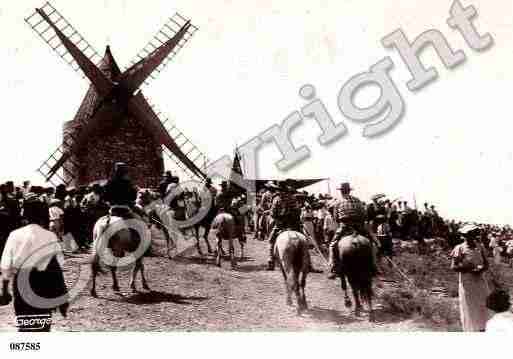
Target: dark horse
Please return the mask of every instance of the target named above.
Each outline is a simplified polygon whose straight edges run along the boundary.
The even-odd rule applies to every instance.
[[[144,269],[143,258],[150,245],[150,239],[146,231],[148,227],[140,220],[134,219],[126,220],[120,217],[110,216],[106,216],[99,219],[96,223],[93,230],[94,246],[94,251],[92,265],[91,264],[93,276],[91,294],[93,297],[97,297],[96,288],[96,277],[100,269],[100,259],[110,268],[113,281],[112,289],[116,292],[120,291],[116,273],[117,267],[124,267],[130,265],[133,260],[136,260],[131,279],[130,287],[134,293],[136,292],[135,281],[138,271],[141,272],[142,285],[145,290],[149,289],[144,273]],[[130,253],[132,256],[125,256]]]
[[[202,202],[199,194],[194,190],[191,195],[186,198],[186,215],[188,219],[192,218],[197,215],[199,216],[199,220],[194,223],[192,227],[194,231],[195,236],[196,240],[196,247],[199,255],[203,255],[200,244],[200,228],[202,227],[204,230],[203,237],[206,244],[208,253],[210,254],[212,253],[212,249],[208,239],[209,234],[214,220],[218,212],[216,207],[211,203],[207,208],[201,208]],[[198,212],[202,211],[202,213]]]
[[[284,278],[287,296],[286,301],[287,305],[292,305],[291,293],[295,292],[297,303],[297,311],[298,315],[308,308],[304,290],[306,285],[306,279],[310,269],[310,265],[311,261],[309,251],[309,244],[307,238],[301,233],[290,230],[286,230],[278,235],[274,249],[274,258],[278,261]]]
[[[369,313],[369,320],[373,321],[372,302],[373,295],[372,284],[372,280],[375,274],[376,264],[374,262],[373,249],[370,239],[358,234],[353,234],[344,237],[339,240],[337,248],[338,264],[336,270],[341,282],[341,286],[344,291],[346,306],[351,307],[351,302],[347,293],[346,276],[351,287],[355,303],[355,314],[359,315],[362,308],[361,299],[368,305]]]

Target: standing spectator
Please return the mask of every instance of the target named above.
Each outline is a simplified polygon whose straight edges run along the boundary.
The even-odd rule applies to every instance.
[[[460,232],[464,238],[464,242],[460,245],[456,246],[451,254],[452,260],[451,268],[455,271],[459,273],[459,295],[460,317],[463,331],[484,331],[486,326],[487,316],[486,299],[488,295],[488,286],[483,274],[488,268],[488,263],[482,245],[476,240],[479,236],[479,229],[476,225],[468,224],[460,228]]]
[[[12,298],[8,290],[11,281],[14,300],[14,309],[17,319],[19,332],[30,331],[50,331],[52,311],[59,308],[62,315],[66,316],[68,303],[66,302],[53,308],[41,308],[40,303],[34,303],[36,299],[28,295],[26,284],[38,296],[47,299],[57,298],[68,295],[61,266],[64,260],[58,240],[54,234],[46,229],[48,222],[48,207],[35,195],[28,195],[25,201],[23,209],[28,225],[14,231],[10,234],[1,258],[0,265],[2,273],[2,285],[0,289],[0,303],[7,304]],[[26,276],[28,283],[20,279]],[[39,324],[43,319],[44,325]],[[33,324],[36,319],[39,323]]]
[[[60,208],[61,202],[57,199],[52,199],[49,204],[49,222],[50,220],[49,230],[56,234],[57,238],[62,239],[63,234],[63,230],[64,224],[63,225],[64,211]]]
[[[86,225],[82,211],[76,199],[76,192],[73,190],[71,190],[66,198],[64,209],[64,214],[63,218],[64,224],[63,232],[65,235],[69,233],[71,234],[74,240],[81,249],[87,249],[88,245],[87,238],[84,234],[84,229],[83,229]]]
[[[29,195],[28,194],[30,191],[30,181],[27,180],[23,182],[22,187],[23,196]]]
[[[494,264],[498,265],[499,264],[501,263],[501,258],[502,252],[503,250],[500,242],[498,237],[493,233],[488,234],[489,240],[489,247],[492,251],[492,253],[494,260]]]
[[[304,225],[304,229],[307,231],[307,235],[313,240],[316,241],[317,239],[315,233],[314,225],[313,222],[314,218],[314,214],[311,208],[310,204],[306,203],[303,207],[301,211],[300,219],[303,225]]]
[[[334,218],[334,206],[332,203],[328,208],[328,212],[325,218],[324,225],[323,227],[326,240],[327,243],[331,243],[337,229],[337,223]]]
[[[383,214],[379,214],[376,218],[376,236],[379,242],[380,246],[380,251],[382,255],[389,257],[393,256],[393,249],[392,236],[391,232],[390,227],[386,218]]]
[[[320,202],[319,200],[319,207],[316,213],[315,222],[316,220],[316,231],[317,239],[318,243],[327,243],[325,238],[324,235],[324,226],[325,218],[328,212],[327,209],[325,200],[321,200]],[[324,198],[323,195],[322,198]]]

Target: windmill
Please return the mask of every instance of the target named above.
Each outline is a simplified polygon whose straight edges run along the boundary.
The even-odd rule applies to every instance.
[[[107,178],[114,162],[123,161],[136,168],[134,179],[140,186],[155,186],[164,170],[163,154],[173,161],[178,170],[190,178],[201,179],[206,176],[201,169],[208,161],[207,157],[170,121],[153,105],[143,95],[141,88],[156,78],[194,34],[198,29],[185,18],[177,13],[168,20],[149,43],[138,53],[127,69],[121,72],[108,45],[102,58],[86,39],[48,2],[25,19],[26,23],[74,70],[91,83],[88,91],[73,120],[64,124],[62,145],[57,148],[38,169],[45,179],[55,185],[59,182],[68,185],[83,185]]]

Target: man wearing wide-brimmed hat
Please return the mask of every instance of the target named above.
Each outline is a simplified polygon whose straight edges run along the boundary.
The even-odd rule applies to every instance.
[[[261,230],[263,226],[262,222],[268,214],[268,212],[271,208],[273,197],[275,193],[279,187],[272,181],[268,181],[264,186],[265,190],[262,194],[257,206],[256,223],[256,237],[263,241],[263,234]]]
[[[336,189],[340,190],[341,198],[334,206],[334,218],[338,225],[335,235],[329,246],[329,259],[331,268],[330,273],[328,278],[332,279],[336,278],[335,267],[336,269],[337,259],[335,253],[335,248],[342,237],[351,233],[356,232],[367,237],[368,235],[364,228],[365,216],[365,209],[363,203],[356,197],[349,195],[352,189],[349,183],[344,182]]]
[[[167,192],[168,187],[172,182],[172,173],[171,171],[167,171],[163,174],[163,178],[162,180],[159,184],[159,192],[161,196],[161,198],[164,198]]]
[[[137,197],[137,190],[130,177],[129,166],[125,163],[121,162],[117,162],[114,167],[114,172],[112,177],[105,186],[105,201],[108,202],[111,207],[111,214],[120,217],[133,218],[133,213],[131,209],[135,204]]]
[[[300,209],[294,194],[294,190],[292,186],[292,180],[279,181],[279,195],[275,196],[271,208],[271,215],[274,220],[274,226],[269,237],[269,253],[268,270],[274,270],[274,244],[279,233],[284,230],[289,229],[299,231],[300,227]]]

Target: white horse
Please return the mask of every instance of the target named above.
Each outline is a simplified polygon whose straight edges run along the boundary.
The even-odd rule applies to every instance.
[[[307,309],[307,303],[304,290],[306,285],[306,279],[310,269],[311,260],[309,252],[309,245],[306,236],[299,232],[287,230],[278,235],[274,248],[274,258],[278,261],[284,278],[286,290],[286,301],[287,305],[292,305],[291,293],[295,291],[297,303],[297,312],[298,314]]]
[[[120,291],[116,273],[117,267],[122,267],[127,266],[135,261],[130,283],[130,288],[136,293],[135,279],[138,272],[141,272],[142,285],[145,290],[150,290],[144,274],[144,269],[143,258],[150,245],[150,241],[145,223],[137,219],[126,220],[120,217],[112,216],[103,216],[95,223],[93,231],[93,260],[91,266],[93,276],[91,294],[93,297],[97,297],[96,288],[96,277],[100,269],[100,259],[110,268],[113,281],[113,289],[116,293]]]

